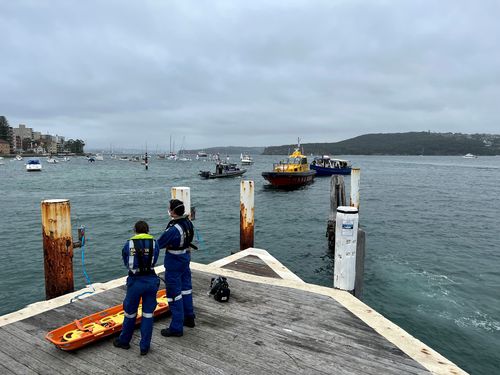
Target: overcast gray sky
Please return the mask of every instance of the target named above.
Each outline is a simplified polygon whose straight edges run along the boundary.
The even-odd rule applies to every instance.
[[[350,0],[258,1],[114,1],[0,0],[0,115],[5,115],[12,127],[21,123],[43,132],[84,139],[91,148],[142,147],[168,149],[171,134],[179,146],[184,138],[186,149],[225,145],[256,146],[291,144],[300,136],[303,142],[333,142],[368,133],[418,131],[500,133],[500,2],[495,0],[363,1]]]

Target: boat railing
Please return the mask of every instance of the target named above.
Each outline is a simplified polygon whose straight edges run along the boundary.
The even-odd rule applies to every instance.
[[[297,164],[293,164],[283,163],[279,162],[281,163],[273,163],[273,171],[278,172],[296,172],[301,171],[301,166]]]

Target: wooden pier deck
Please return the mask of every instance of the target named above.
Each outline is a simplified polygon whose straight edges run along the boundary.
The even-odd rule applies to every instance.
[[[155,321],[151,350],[147,356],[140,356],[138,344],[140,332],[136,329],[130,350],[115,348],[109,337],[72,353],[61,351],[44,339],[47,332],[73,320],[122,302],[125,294],[124,278],[112,282],[102,288],[106,290],[70,304],[68,295],[11,314],[0,318],[0,374],[261,374],[265,373],[282,374],[465,374],[462,370],[382,317],[347,293],[305,283],[263,251],[251,250],[208,265],[193,264],[193,292],[197,317],[195,328],[186,328],[182,338],[164,338],[159,331],[169,323],[169,317],[162,317]],[[227,275],[231,291],[230,303],[219,303],[207,294],[211,278],[216,275]],[[273,274],[262,265],[269,259]],[[384,330],[390,331],[396,336],[384,335]],[[237,271],[239,263],[246,273]],[[362,318],[362,310],[370,317]],[[259,272],[267,277],[258,276]]]

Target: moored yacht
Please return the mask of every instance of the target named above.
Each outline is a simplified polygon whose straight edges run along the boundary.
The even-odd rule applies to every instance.
[[[250,155],[241,153],[240,157],[240,161],[242,165],[249,165],[253,164],[253,160]]]

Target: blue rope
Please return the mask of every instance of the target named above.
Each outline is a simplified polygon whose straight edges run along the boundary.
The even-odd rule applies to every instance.
[[[85,228],[83,225],[80,227],[82,236],[81,243],[81,251],[82,267],[83,273],[85,277],[88,284],[87,285],[93,290],[84,292],[74,297],[69,301],[73,303],[75,299],[76,301],[80,297],[87,294],[92,294],[95,290],[85,268],[85,260],[84,256],[85,250]]]
[[[205,247],[205,245],[201,235],[198,229],[196,228],[195,227],[196,238],[199,245],[200,246],[198,246],[200,250]]]

